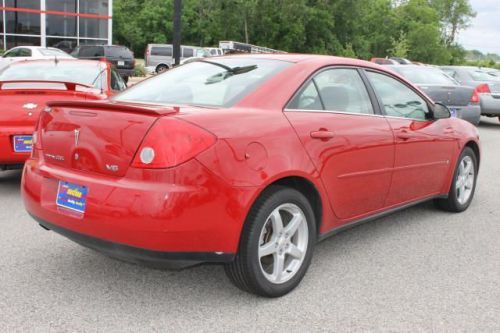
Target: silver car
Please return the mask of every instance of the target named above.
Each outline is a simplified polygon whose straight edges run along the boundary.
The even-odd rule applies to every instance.
[[[480,97],[481,109],[481,114],[490,117],[500,117],[500,77],[492,74],[485,69],[477,67],[459,66],[443,66],[442,69],[456,80],[463,86],[470,86],[475,88]]]
[[[440,69],[432,66],[404,65],[397,65],[393,66],[387,66],[416,85],[435,101],[445,104],[450,110],[453,116],[463,119],[475,125],[479,125],[481,114],[481,108],[479,98],[474,97],[475,89],[472,87],[462,86],[456,81]]]
[[[73,58],[72,56],[61,50],[56,48],[47,47],[27,46],[19,46],[8,50],[0,59],[0,69],[7,66],[13,62],[18,61],[27,60],[44,59],[65,58]]]
[[[153,71],[157,73],[162,73],[166,71],[172,67],[174,62],[173,57],[173,46],[170,44],[148,44],[145,54],[145,67],[149,68]],[[203,50],[203,48],[191,46],[181,46],[181,61],[193,57],[202,57],[206,51]]]

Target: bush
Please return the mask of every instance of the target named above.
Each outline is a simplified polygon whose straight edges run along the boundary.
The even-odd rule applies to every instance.
[[[146,72],[145,68],[143,64],[140,63],[135,65],[134,74],[133,76],[138,77],[142,77],[146,76]]]

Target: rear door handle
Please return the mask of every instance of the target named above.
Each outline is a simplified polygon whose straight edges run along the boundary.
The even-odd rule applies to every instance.
[[[310,133],[311,138],[315,139],[319,139],[325,141],[327,141],[335,137],[334,133],[330,131],[324,130],[320,130],[318,131],[314,131]]]

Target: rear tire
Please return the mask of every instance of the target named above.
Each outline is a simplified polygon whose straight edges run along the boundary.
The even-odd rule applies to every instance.
[[[294,189],[280,186],[272,186],[262,194],[250,211],[242,231],[239,251],[234,261],[225,266],[225,271],[232,283],[242,290],[266,297],[280,297],[292,291],[301,281],[310,265],[316,240],[316,225],[315,216],[310,203],[303,194]]]
[[[157,74],[161,74],[167,71],[168,71],[169,67],[167,65],[161,64],[163,65],[158,65],[156,68],[156,72]]]
[[[438,207],[446,211],[455,212],[463,212],[469,207],[473,199],[475,191],[478,171],[478,166],[477,157],[474,152],[470,147],[465,147],[458,160],[453,177],[453,179],[450,190],[446,199],[439,199],[435,201]]]

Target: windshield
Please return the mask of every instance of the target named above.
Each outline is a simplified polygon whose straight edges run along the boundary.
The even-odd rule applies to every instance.
[[[35,61],[31,62],[16,63],[1,70],[0,73],[0,81],[57,81],[74,83],[78,83],[93,87],[100,89],[105,81],[105,72],[106,68],[99,62],[63,61],[58,62],[54,61],[46,62]]]
[[[265,59],[237,58],[230,59],[204,60],[194,62],[184,65],[148,80],[129,89],[116,97],[115,100],[122,101],[143,102],[165,104],[180,104],[222,107],[229,107],[237,103],[265,81],[291,64],[287,62]]]
[[[399,73],[406,78],[411,82],[415,84],[426,85],[433,85],[454,86],[458,84],[451,78],[441,70],[439,69],[427,67],[408,67],[402,66],[400,67],[393,67],[394,70]]]

